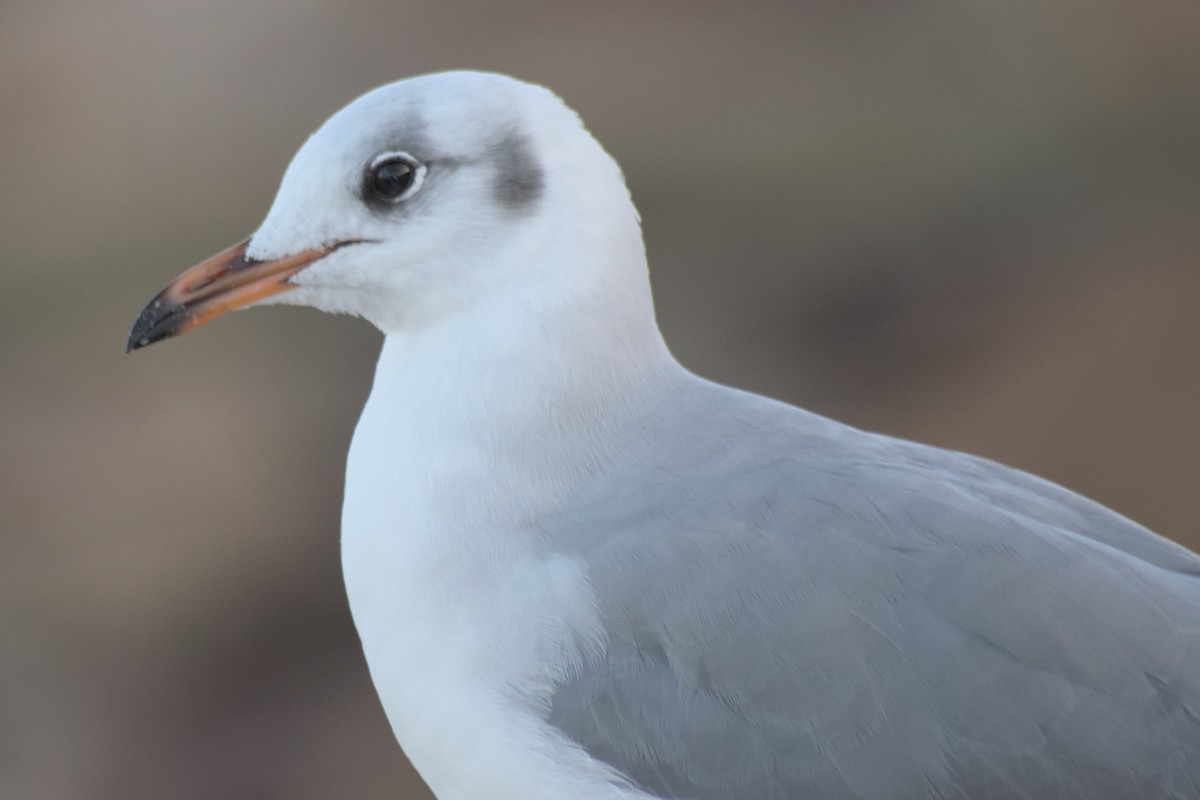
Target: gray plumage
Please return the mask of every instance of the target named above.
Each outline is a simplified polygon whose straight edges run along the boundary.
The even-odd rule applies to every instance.
[[[498,203],[507,210],[531,212],[544,189],[545,179],[542,168],[533,152],[529,138],[515,129],[507,132],[500,142],[491,149],[491,158],[495,165],[495,175],[493,181],[493,195]]]
[[[659,796],[700,800],[974,798],[1200,798],[1200,558],[1099,505],[1045,481],[985,460],[858,431],[789,406],[701,381],[688,381],[634,425],[630,451],[671,460],[617,464],[570,504],[571,524],[546,524],[557,532],[553,545],[587,562],[609,645],[603,657],[587,664],[554,694],[549,720],[585,749]]]

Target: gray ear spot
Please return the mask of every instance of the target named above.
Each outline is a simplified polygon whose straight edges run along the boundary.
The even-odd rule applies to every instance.
[[[501,206],[511,211],[528,211],[540,199],[545,187],[544,172],[534,153],[531,143],[527,136],[516,131],[509,131],[492,150],[491,158],[495,166],[495,173],[493,181],[493,196]]]

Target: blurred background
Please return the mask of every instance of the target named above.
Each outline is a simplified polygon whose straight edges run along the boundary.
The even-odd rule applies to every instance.
[[[0,798],[427,798],[394,742],[371,687],[346,607],[337,557],[344,452],[368,387],[380,337],[364,323],[298,309],[265,309],[224,319],[191,336],[126,357],[122,340],[141,304],[183,268],[242,238],[257,226],[295,149],[320,122],[360,92],[403,76],[458,66],[500,70],[551,86],[573,105],[623,166],[643,216],[662,329],[681,361],[706,375],[790,400],[857,425],[990,456],[1067,484],[1194,548],[1200,545],[1200,3],[1186,2],[712,2],[506,3],[403,0],[4,0],[0,7],[0,741]]]

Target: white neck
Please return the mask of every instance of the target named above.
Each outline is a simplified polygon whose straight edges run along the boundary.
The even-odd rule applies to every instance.
[[[580,455],[575,448],[600,447],[611,422],[624,416],[623,407],[675,365],[656,327],[644,268],[625,266],[625,275],[607,275],[541,249],[538,260],[555,266],[535,275],[537,285],[498,289],[459,314],[446,316],[411,335],[402,330],[385,337],[370,401],[406,431],[393,434],[405,439],[438,437],[443,450],[447,439],[476,448],[475,456],[495,466],[523,470],[567,466],[562,459]],[[567,274],[556,278],[555,269]]]
[[[343,563],[351,606],[373,677],[399,741],[439,798],[635,797],[614,787],[606,770],[545,727],[534,707],[573,664],[603,644],[583,569],[548,549],[536,520],[558,508],[569,491],[605,464],[618,426],[678,370],[655,326],[638,238],[632,266],[622,252],[624,275],[610,275],[578,258],[611,256],[614,242],[571,248],[577,263],[557,261],[570,274],[567,287],[547,272],[544,290],[499,293],[466,312],[423,327],[418,334],[395,333],[386,337],[373,390],[350,449],[343,526]],[[551,264],[567,254],[541,251]],[[546,618],[531,617],[530,609],[545,609]]]

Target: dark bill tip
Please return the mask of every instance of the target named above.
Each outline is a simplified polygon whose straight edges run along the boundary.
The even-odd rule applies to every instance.
[[[245,258],[248,239],[185,271],[161,291],[144,307],[135,320],[126,342],[126,353],[187,332],[209,320],[228,312],[293,288],[289,280],[308,265],[338,248],[357,241],[350,240],[303,251],[276,259],[262,261]]]
[[[168,307],[160,295],[154,299],[138,314],[128,335],[125,347],[126,354],[176,335],[182,320],[172,320],[182,308],[180,306]]]

